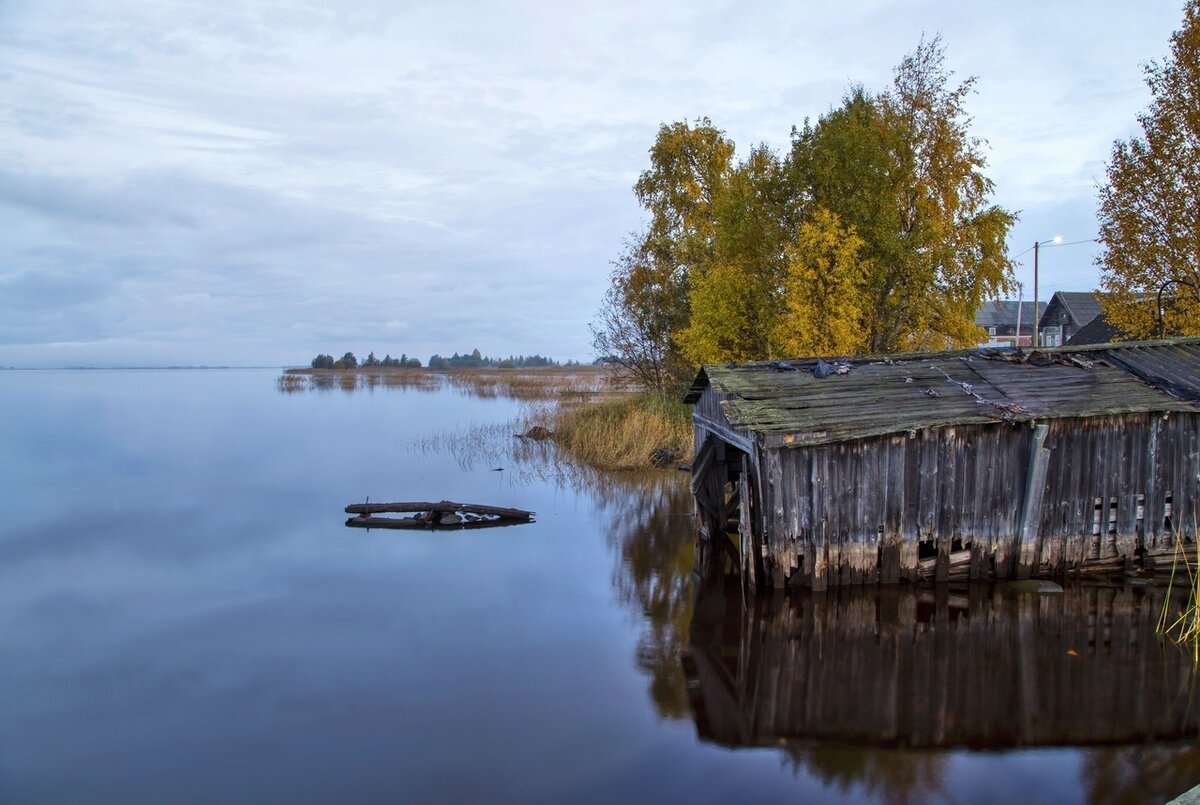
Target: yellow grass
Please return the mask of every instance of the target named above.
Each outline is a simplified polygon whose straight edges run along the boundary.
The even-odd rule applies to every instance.
[[[651,452],[659,448],[669,448],[681,461],[690,458],[692,441],[692,427],[689,408],[682,402],[652,394],[637,394],[580,403],[567,399],[533,416],[529,423],[543,426],[552,432],[555,442],[576,460],[600,469],[636,469],[651,466]]]

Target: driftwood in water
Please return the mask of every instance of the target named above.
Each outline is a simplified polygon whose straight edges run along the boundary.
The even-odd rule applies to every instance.
[[[366,503],[348,505],[345,509],[346,513],[359,515],[346,520],[346,525],[352,527],[406,529],[459,529],[492,527],[523,524],[532,521],[533,512],[519,509],[442,501],[437,503],[427,502]],[[371,516],[385,513],[413,513],[412,516],[397,518]]]

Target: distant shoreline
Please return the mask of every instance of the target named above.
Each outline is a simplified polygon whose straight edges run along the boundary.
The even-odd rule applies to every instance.
[[[476,367],[416,367],[376,366],[335,369],[320,369],[308,367],[283,368],[286,375],[332,376],[341,375],[367,375],[421,373],[469,373],[496,372],[510,374],[533,373],[557,373],[582,374],[602,371],[607,367],[600,365],[582,364],[551,366],[509,367],[480,366]]]
[[[238,366],[218,365],[214,366],[204,365],[168,365],[166,366],[75,366],[53,367],[36,366],[32,367],[0,366],[0,371],[174,371],[187,370],[191,371],[234,370],[288,370],[285,366]]]

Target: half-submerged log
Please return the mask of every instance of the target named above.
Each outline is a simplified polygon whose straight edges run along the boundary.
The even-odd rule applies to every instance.
[[[419,529],[466,529],[517,525],[532,522],[534,512],[519,509],[446,501],[434,502],[363,503],[347,505],[344,512],[358,516],[347,519],[346,526],[364,528]],[[403,517],[380,517],[375,515],[388,513],[407,515]]]

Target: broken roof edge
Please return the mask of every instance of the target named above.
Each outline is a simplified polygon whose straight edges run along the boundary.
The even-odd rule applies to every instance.
[[[973,347],[931,351],[917,351],[860,355],[825,355],[779,360],[754,361],[702,365],[683,399],[688,405],[697,402],[707,386],[711,384],[710,369],[719,373],[723,370],[740,369],[770,368],[780,365],[798,369],[814,365],[819,361],[848,363],[852,365],[859,365],[884,362],[899,363],[921,360],[975,356],[988,357],[1008,354],[1019,355],[1040,353],[1061,355],[1183,345],[1200,345],[1200,336],[1180,336],[1171,338],[1148,340],[1115,342],[1074,346],[1044,347],[1036,349],[1027,349],[1019,347]]]
[[[922,432],[952,428],[975,428],[1003,425],[1019,428],[1031,428],[1038,424],[1078,419],[1123,415],[1160,416],[1195,412],[1194,408],[1175,400],[1166,399],[1162,405],[1131,410],[1104,411],[1083,415],[1074,413],[1058,414],[1049,412],[1014,414],[1010,417],[997,415],[974,418],[948,416],[927,418],[918,423],[897,423],[883,424],[854,429],[830,428],[805,431],[780,429],[750,428],[761,440],[761,444],[768,448],[805,448],[838,443],[899,436],[914,437]]]

